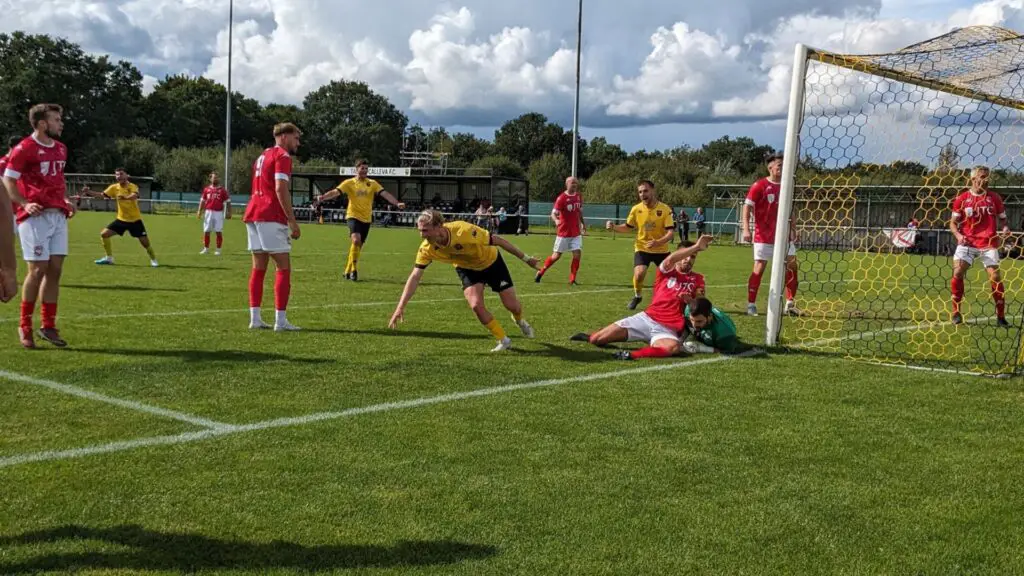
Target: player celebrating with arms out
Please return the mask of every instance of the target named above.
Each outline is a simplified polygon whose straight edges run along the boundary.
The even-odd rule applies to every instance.
[[[231,201],[229,192],[219,183],[219,175],[213,171],[209,176],[209,185],[202,192],[201,198],[197,213],[197,218],[203,218],[203,242],[204,246],[200,253],[202,255],[208,253],[211,232],[216,233],[216,246],[215,255],[220,256],[223,242],[222,232],[225,219],[231,219]]]
[[[674,236],[674,225],[672,209],[658,200],[654,184],[651,180],[643,179],[638,184],[638,194],[640,201],[631,210],[624,225],[616,225],[610,221],[606,222],[607,229],[622,233],[636,232],[633,282],[634,296],[626,308],[633,311],[641,301],[643,285],[647,270],[651,264],[658,265],[667,257],[670,251],[669,244]]]
[[[997,221],[1002,224],[1002,233],[1010,233],[1003,201],[998,194],[987,189],[990,172],[987,166],[976,166],[971,170],[969,188],[961,192],[953,202],[950,228],[958,243],[954,255],[951,285],[953,307],[952,324],[960,324],[963,320],[960,307],[964,292],[964,276],[976,258],[980,258],[988,274],[993,298],[996,306],[997,323],[1000,327],[1009,325],[1005,318],[1005,291],[999,268]]]
[[[767,157],[768,176],[758,180],[750,187],[741,212],[742,232],[743,241],[749,243],[753,238],[754,263],[752,272],[748,279],[748,294],[747,315],[757,316],[756,300],[767,262],[773,255],[783,159],[782,154],[773,154]],[[793,315],[799,315],[794,303],[798,282],[798,266],[796,256],[796,229],[791,215],[790,221],[788,250],[786,260],[785,289],[786,300],[783,313]],[[753,209],[755,229],[752,237],[749,227],[751,212]]]
[[[344,193],[348,199],[346,218],[350,232],[351,244],[345,270],[345,279],[358,281],[358,262],[361,250],[365,243],[373,220],[372,214],[374,198],[378,194],[392,205],[401,210],[405,210],[405,203],[399,201],[382,187],[376,180],[368,178],[369,166],[365,160],[359,159],[356,163],[356,176],[345,180],[337,187],[324,194],[314,202],[314,208]]]
[[[441,213],[435,210],[424,210],[417,219],[417,226],[423,241],[417,253],[414,268],[408,278],[395,311],[389,322],[389,328],[394,329],[404,318],[404,309],[415,293],[427,266],[434,260],[453,264],[462,282],[464,296],[478,319],[498,341],[492,352],[504,351],[511,347],[511,342],[498,321],[487,309],[484,303],[484,285],[498,294],[503,306],[512,314],[513,319],[527,339],[534,336],[533,328],[524,320],[522,304],[517,296],[508,268],[497,248],[499,247],[523,261],[532,268],[537,269],[537,259],[526,255],[505,239],[489,233],[482,228],[462,221],[445,222]]]
[[[639,341],[647,342],[648,346],[635,351],[618,351],[615,357],[626,360],[644,358],[656,358],[672,356],[678,352],[681,335],[686,325],[682,307],[688,302],[705,294],[705,278],[692,270],[698,252],[705,250],[713,239],[709,234],[699,237],[696,243],[682,242],[679,249],[669,255],[658,265],[651,304],[644,311],[611,324],[591,335],[580,333],[573,335],[570,340],[585,342],[602,347],[614,342]]]
[[[564,252],[571,251],[573,255],[570,270],[569,284],[574,285],[580,264],[582,251],[582,236],[586,230],[582,209],[582,201],[578,181],[575,177],[568,177],[565,182],[566,189],[557,197],[550,215],[556,226],[556,237],[552,254],[545,261],[542,267],[535,277],[535,282],[540,282],[544,274],[554,263],[558,261]]]
[[[132,237],[137,238],[148,254],[152,267],[158,266],[155,253],[150,243],[146,229],[142,221],[141,212],[138,201],[139,195],[138,186],[130,182],[127,174],[124,168],[116,168],[115,173],[116,182],[107,187],[103,192],[93,192],[87,186],[82,189],[82,195],[97,198],[110,198],[117,201],[117,214],[115,220],[106,226],[101,232],[100,236],[105,255],[94,263],[101,265],[114,265],[114,260],[110,238],[114,235],[123,236],[124,232],[129,232]]]
[[[32,326],[36,300],[41,298],[42,327],[37,335],[59,348],[67,345],[56,328],[57,306],[63,264],[68,251],[68,220],[74,213],[74,208],[66,197],[66,184],[64,171],[67,161],[67,147],[57,140],[63,131],[62,108],[55,104],[38,104],[29,109],[29,121],[34,133],[21,141],[12,151],[3,178],[8,197],[18,204],[17,217],[23,257],[29,268],[23,285],[19,333],[21,344],[27,348],[35,348]],[[4,273],[5,286],[11,277]]]
[[[300,238],[300,231],[292,208],[290,185],[292,170],[292,160],[290,155],[295,153],[300,143],[301,131],[292,123],[280,123],[273,128],[275,146],[265,149],[253,166],[251,197],[243,216],[247,231],[248,247],[252,254],[252,268],[249,281],[250,329],[262,329],[270,327],[263,322],[261,315],[264,283],[269,260],[273,260],[277,269],[274,286],[275,314],[274,331],[292,331],[300,329],[289,323],[285,314],[290,294],[290,262],[291,240]]]

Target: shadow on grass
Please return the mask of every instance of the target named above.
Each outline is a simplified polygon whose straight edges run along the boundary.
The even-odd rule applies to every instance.
[[[62,284],[60,288],[68,288],[86,290],[105,290],[123,292],[132,292],[136,291],[140,292],[147,291],[172,292],[187,292],[187,290],[182,288],[163,288],[140,286],[114,284],[108,285],[94,285],[72,284]]]
[[[201,350],[185,349],[169,350],[147,349],[103,348],[75,348],[66,349],[70,352],[86,353],[116,356],[136,356],[179,359],[185,362],[223,362],[252,363],[285,361],[301,364],[323,364],[334,363],[333,359],[298,357],[263,351],[215,350]]]
[[[303,329],[303,332],[312,333],[335,334],[350,334],[395,337],[404,337],[438,339],[457,340],[464,340],[493,339],[490,335],[485,333],[473,334],[450,332],[424,331],[398,329],[392,330],[387,328],[371,329],[322,328]]]
[[[165,269],[185,269],[208,270],[231,270],[233,268],[217,266],[205,266],[183,265],[160,264],[158,268]],[[146,264],[117,264],[118,267],[133,267],[148,268],[152,266]]]
[[[75,572],[86,570],[168,571],[182,573],[222,570],[266,571],[288,569],[304,572],[330,571],[341,569],[410,567],[453,564],[467,560],[478,560],[495,556],[499,550],[494,546],[448,541],[400,541],[390,546],[345,544],[307,546],[286,541],[248,542],[215,538],[203,535],[153,531],[134,525],[99,528],[71,525],[54,529],[29,532],[17,536],[0,537],[0,546],[56,543],[63,540],[90,540],[104,542],[104,549],[115,543],[133,550],[50,553],[17,563],[0,563],[0,573],[31,573],[45,571]],[[98,548],[94,545],[77,544],[76,548]]]
[[[546,342],[538,342],[543,348],[539,350],[524,350],[514,347],[509,351],[515,354],[526,356],[547,356],[575,362],[598,362],[613,359],[613,352],[618,348],[611,346],[602,348],[588,347],[573,348]]]

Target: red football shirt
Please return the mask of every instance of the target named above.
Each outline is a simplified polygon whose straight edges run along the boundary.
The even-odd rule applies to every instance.
[[[3,175],[9,162],[9,153],[0,158],[0,176]],[[11,203],[12,209],[12,213],[17,214],[18,204],[12,200]],[[6,190],[4,193],[6,194]]]
[[[959,229],[965,238],[966,243],[970,246],[981,249],[998,248],[996,237],[998,232],[997,225],[998,220],[1006,217],[1005,209],[1002,198],[996,193],[987,190],[982,194],[974,194],[969,190],[965,190],[954,200],[952,208],[953,218],[959,222]]]
[[[750,188],[744,204],[753,207],[755,228],[753,241],[757,243],[770,244],[774,243],[777,218],[778,214],[779,184],[771,181],[766,177],[755,182]]]
[[[656,275],[651,303],[644,311],[649,317],[665,327],[678,331],[682,331],[685,324],[685,319],[683,314],[685,305],[681,299],[684,294],[692,298],[696,297],[698,292],[705,290],[705,281],[703,275],[693,272],[681,273],[673,269],[667,273],[663,272],[659,266]]]
[[[292,170],[292,159],[286,150],[278,145],[265,150],[254,164],[251,196],[243,217],[243,222],[276,222],[287,225],[287,217],[276,193],[276,184],[278,180],[290,181]]]
[[[202,193],[201,200],[205,202],[205,209],[212,211],[223,211],[225,203],[229,200],[229,196],[225,188],[221,186],[207,186]]]
[[[564,191],[558,197],[554,204],[554,210],[559,213],[559,222],[555,234],[559,237],[573,238],[581,235],[582,196],[578,193],[574,194],[569,194]]]
[[[32,135],[24,139],[11,151],[7,166],[4,172],[5,176],[17,179],[20,193],[30,202],[39,204],[45,209],[54,208],[68,211],[68,206],[65,198],[66,186],[64,174],[67,158],[67,148],[55,139],[48,147],[40,143]],[[29,214],[19,205],[16,217],[19,223],[28,218]]]

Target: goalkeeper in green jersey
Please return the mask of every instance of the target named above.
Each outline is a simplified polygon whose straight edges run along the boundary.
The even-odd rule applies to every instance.
[[[740,341],[737,334],[735,325],[728,315],[713,306],[708,298],[698,297],[691,301],[684,310],[687,330],[695,339],[686,341],[682,346],[685,351],[692,354],[720,352],[724,354],[736,354],[752,350],[753,347]]]

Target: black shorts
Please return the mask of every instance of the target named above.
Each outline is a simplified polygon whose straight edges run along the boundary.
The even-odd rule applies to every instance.
[[[134,238],[141,238],[147,236],[147,231],[142,221],[140,220],[133,222],[127,222],[115,219],[114,221],[107,225],[107,229],[122,237],[125,232],[127,232]]]
[[[464,289],[477,284],[484,284],[490,287],[493,292],[500,293],[508,289],[513,287],[513,282],[509,271],[500,253],[497,259],[491,266],[483,270],[473,270],[456,267],[456,271],[462,282]]]
[[[351,234],[359,234],[363,243],[365,243],[370,230],[371,224],[360,221],[354,218],[348,218],[347,223]]]
[[[634,254],[634,266],[641,266],[660,265],[665,258],[670,254],[668,253],[653,253],[637,251]]]

